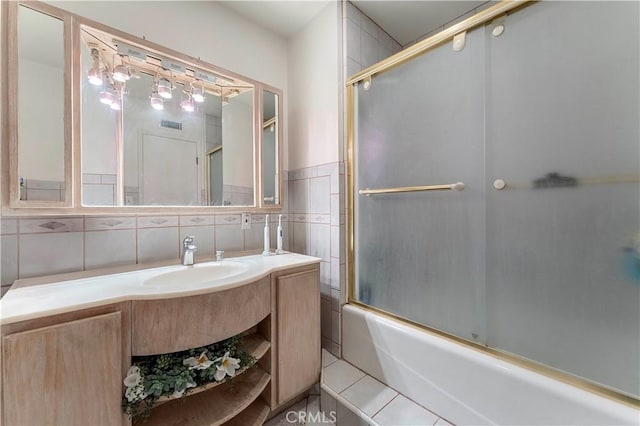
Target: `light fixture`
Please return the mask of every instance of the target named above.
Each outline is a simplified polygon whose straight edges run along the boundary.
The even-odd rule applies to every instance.
[[[105,89],[100,92],[99,97],[99,101],[102,103],[106,105],[111,105],[114,101],[114,97],[115,99],[113,92],[109,89]]]
[[[113,69],[113,80],[123,83],[130,79],[131,75],[129,72],[129,68],[124,64],[124,60],[122,56],[120,56],[120,64],[115,66]]]
[[[114,94],[112,103],[110,104],[110,108],[113,110],[119,111],[122,109],[123,87],[124,85],[120,83],[115,83],[115,88],[114,86],[113,94]]]
[[[93,63],[87,74],[87,77],[90,84],[94,85],[99,86],[103,84],[103,79],[102,72],[100,68],[99,52],[97,48],[91,48],[91,55],[93,59]]]
[[[113,110],[120,111],[122,107],[122,102],[120,97],[116,95],[113,101],[110,105],[110,108]]]
[[[152,107],[156,110],[163,110],[164,106],[164,100],[159,94],[155,89],[150,97],[150,103]]]
[[[199,86],[195,85],[193,82],[191,83],[192,91],[191,90],[193,101],[200,103],[204,102],[205,96],[204,85],[201,81]]]
[[[183,111],[187,112],[191,112],[195,111],[195,105],[192,99],[192,98],[191,94],[185,91],[184,94],[186,94],[186,97],[181,101],[180,105]]]
[[[160,78],[157,82],[157,91],[158,95],[165,99],[169,99],[172,98],[172,85],[170,81],[168,79],[164,78]]]

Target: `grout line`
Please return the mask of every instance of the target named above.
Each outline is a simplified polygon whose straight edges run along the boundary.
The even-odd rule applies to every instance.
[[[346,388],[339,392],[340,395],[344,392],[349,389],[362,380],[367,377],[367,374],[363,372],[365,375],[358,379],[353,383]],[[360,369],[359,371],[361,371]]]
[[[396,391],[396,395],[390,400],[385,404],[377,411],[371,416],[372,419],[389,405],[393,401],[401,394]],[[389,389],[391,389],[390,387]]]

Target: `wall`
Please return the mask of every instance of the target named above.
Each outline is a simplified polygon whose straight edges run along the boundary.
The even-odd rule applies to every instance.
[[[315,165],[332,163],[341,160],[338,144],[340,136],[339,122],[340,110],[339,92],[341,88],[340,81],[340,50],[339,3],[330,2],[303,30],[289,39],[288,51],[289,59],[289,119],[285,121],[288,125],[291,143],[289,149],[289,171]]]
[[[289,39],[289,82],[290,104],[288,125],[290,138],[289,161],[289,221],[292,250],[321,258],[321,304],[322,346],[339,356],[340,351],[340,297],[345,275],[346,259],[344,255],[344,166],[342,162],[341,93],[342,70],[341,3],[330,2],[306,27]]]
[[[253,215],[254,226],[248,232],[240,229],[240,215],[182,216],[170,213],[165,216],[92,217],[2,218],[1,271],[3,293],[16,278],[87,269],[116,264],[142,262],[157,259],[178,259],[178,242],[186,235],[195,235],[200,255],[211,255],[215,249],[232,250],[260,248],[262,244],[261,215]],[[54,6],[62,8],[167,47],[201,59],[283,90],[284,114],[286,123],[287,87],[287,45],[284,39],[254,24],[230,10],[214,2],[49,2]],[[286,153],[286,130],[283,141]],[[285,155],[284,166],[286,171],[287,159]],[[288,235],[285,231],[285,247]],[[273,240],[275,244],[275,224]]]
[[[344,131],[344,78],[400,50],[400,45],[369,18],[348,2],[335,3],[331,3],[300,32],[289,39],[289,83],[290,103],[288,127],[291,142],[289,153],[289,219],[292,250],[322,258],[321,269],[321,286],[322,346],[336,355],[340,356],[341,332],[340,305],[346,302],[346,257]]]

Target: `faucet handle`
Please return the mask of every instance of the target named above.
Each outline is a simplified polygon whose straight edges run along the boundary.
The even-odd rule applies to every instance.
[[[183,243],[183,248],[187,248],[188,246],[193,245],[195,236],[188,236],[184,238]]]

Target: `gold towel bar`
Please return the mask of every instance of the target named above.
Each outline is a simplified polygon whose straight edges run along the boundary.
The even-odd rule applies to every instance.
[[[377,189],[362,189],[358,191],[359,194],[368,196],[376,194],[396,193],[403,192],[425,191],[440,190],[451,190],[460,191],[464,190],[464,182],[458,182],[453,184],[433,185],[420,186],[402,187],[389,188]]]

